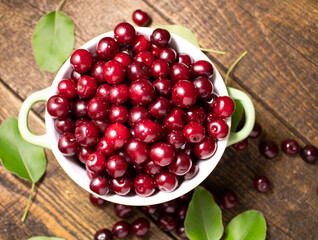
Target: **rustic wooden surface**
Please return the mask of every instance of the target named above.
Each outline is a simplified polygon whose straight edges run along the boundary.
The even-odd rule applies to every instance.
[[[223,209],[223,218],[225,225],[236,215],[247,209],[256,209],[261,211],[266,218],[268,226],[268,239],[317,239],[318,227],[317,165],[306,164],[299,156],[288,157],[281,152],[276,159],[267,160],[258,153],[258,144],[263,139],[272,139],[279,145],[285,138],[294,138],[303,146],[308,143],[318,146],[318,54],[318,5],[316,0],[290,0],[280,1],[258,0],[243,0],[229,1],[223,0],[173,1],[137,0],[133,1],[123,0],[110,1],[94,0],[68,0],[61,10],[72,19],[75,25],[75,49],[93,37],[110,30],[119,22],[124,21],[132,22],[131,15],[134,10],[140,8],[149,13],[152,19],[152,26],[167,24],[179,24],[190,28],[198,38],[202,47],[228,51],[225,56],[209,55],[223,76],[230,65],[243,51],[248,50],[249,53],[231,76],[230,85],[243,90],[252,97],[256,110],[256,118],[263,128],[263,135],[255,140],[249,138],[249,146],[244,152],[237,152],[229,147],[215,170],[204,183],[214,193],[219,193],[228,187],[238,194],[239,202],[232,210]],[[26,223],[20,221],[29,193],[31,184],[16,177],[0,166],[0,239],[27,239],[28,237],[41,235],[61,237],[67,239],[92,239],[94,232],[103,227],[111,228],[114,222],[118,220],[109,204],[102,208],[95,207],[90,204],[87,193],[74,183],[61,168],[50,151],[46,151],[48,163],[46,174],[37,185],[36,192]],[[55,9],[59,1],[31,0],[0,0],[0,123],[10,116],[17,116],[21,104],[25,98],[35,91],[50,86],[55,74],[41,72],[35,62],[32,51],[32,35],[34,27],[41,16]],[[30,116],[31,129],[38,133],[44,133],[44,104],[36,104]],[[252,183],[254,177],[261,174],[267,176],[272,183],[272,188],[267,194],[256,193]],[[168,234],[158,229],[152,221],[151,231],[145,239],[176,239],[176,234]],[[136,209],[130,221],[144,214]]]

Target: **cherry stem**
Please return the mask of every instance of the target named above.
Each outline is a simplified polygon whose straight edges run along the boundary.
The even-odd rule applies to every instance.
[[[219,51],[210,49],[200,48],[201,51],[214,53],[222,55],[226,54],[227,53],[223,51]]]
[[[56,11],[59,11],[63,4],[64,4],[65,0],[61,0],[58,5],[56,9]]]
[[[231,72],[235,67],[242,59],[248,52],[246,50],[245,52],[241,54],[237,60],[231,65],[227,72],[225,77],[225,81],[224,81],[227,86],[228,78],[228,77]]]
[[[35,182],[32,183],[31,192],[28,199],[27,205],[24,212],[23,217],[22,215],[21,221],[24,222],[27,216],[28,212],[31,202],[34,191],[35,186]]]

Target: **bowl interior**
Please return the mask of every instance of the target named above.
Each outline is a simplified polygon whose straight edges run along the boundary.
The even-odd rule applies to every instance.
[[[199,171],[197,175],[193,179],[184,181],[182,183],[175,191],[168,193],[160,191],[149,197],[140,197],[136,195],[122,196],[111,194],[105,195],[100,197],[108,201],[120,204],[138,206],[158,204],[172,200],[190,191],[200,184],[214,169],[220,160],[225,150],[228,138],[218,141],[216,153],[210,159],[198,161]],[[57,144],[60,134],[54,129],[54,121],[46,111],[46,127],[51,147],[54,155],[61,166],[70,177],[78,184],[87,191],[92,193],[88,186],[90,181],[86,173],[85,166],[73,157],[66,157],[62,155],[58,149]],[[187,53],[192,57],[194,61],[201,60],[206,60],[211,62],[214,68],[214,74],[211,80],[212,80],[216,93],[221,96],[229,96],[223,80],[219,73],[211,61],[207,57],[207,56],[191,43],[177,35],[171,34],[171,45],[178,53]],[[57,74],[51,87],[50,96],[57,94],[57,86],[60,81],[65,78],[69,78],[71,72],[70,59],[68,59],[64,64]],[[104,37],[113,37],[113,31],[110,31],[95,38],[89,41],[81,47],[95,53],[95,47],[99,40]],[[136,28],[137,33],[144,35],[149,38],[154,28]],[[230,127],[231,122],[228,118],[227,123]]]

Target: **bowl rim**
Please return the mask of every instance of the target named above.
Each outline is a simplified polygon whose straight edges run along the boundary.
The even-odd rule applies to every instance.
[[[148,197],[141,197],[136,194],[132,196],[130,195],[122,196],[115,194],[98,195],[89,189],[89,179],[84,168],[80,164],[74,157],[64,157],[59,151],[57,145],[57,140],[60,134],[54,129],[54,120],[46,110],[45,117],[45,121],[47,133],[49,137],[50,146],[55,157],[61,166],[71,179],[84,189],[89,192],[96,195],[105,200],[120,204],[135,206],[142,206],[159,204],[165,202],[175,199],[191,191],[205,180],[213,171],[220,160],[225,150],[230,133],[225,139],[217,141],[217,148],[215,153],[211,158],[204,160],[199,160],[199,171],[195,177],[189,180],[185,180],[175,191],[169,193],[160,191],[156,191],[156,193]],[[212,64],[214,71],[211,81],[217,84],[217,93],[223,96],[229,96],[226,86],[219,72],[210,59],[197,47],[185,39],[170,32],[171,36],[171,40],[170,45],[174,46],[174,48],[179,48],[193,50],[196,54],[201,56],[200,59],[195,60],[207,60]],[[49,97],[57,93],[57,84],[63,79],[68,78],[72,70],[70,64],[70,56],[57,73],[50,88],[50,92]],[[100,39],[106,37],[113,37],[113,31],[108,31],[90,40],[80,47],[79,49],[90,49],[94,48],[95,53],[95,46]],[[150,35],[155,28],[141,27],[135,27],[137,34]],[[75,171],[80,171],[80,169],[85,172],[85,176],[78,177]],[[225,120],[230,130],[231,126],[231,117]],[[193,59],[193,51],[189,54]],[[201,174],[203,170],[205,174]]]

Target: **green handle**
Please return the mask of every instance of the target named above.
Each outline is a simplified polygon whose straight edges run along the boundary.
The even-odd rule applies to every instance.
[[[51,149],[49,142],[49,139],[47,134],[41,135],[40,136],[36,135],[29,130],[28,123],[28,115],[31,108],[34,103],[42,101],[46,101],[48,100],[50,88],[46,88],[46,89],[41,90],[30,95],[23,103],[20,110],[18,120],[18,126],[21,136],[27,141],[35,145],[37,145],[46,148]]]
[[[245,122],[243,128],[238,132],[230,132],[230,135],[228,141],[227,146],[230,146],[248,137],[252,130],[254,126],[255,120],[255,111],[254,106],[250,98],[243,92],[237,89],[229,87],[227,87],[227,89],[231,98],[240,102],[244,109],[245,113]]]

